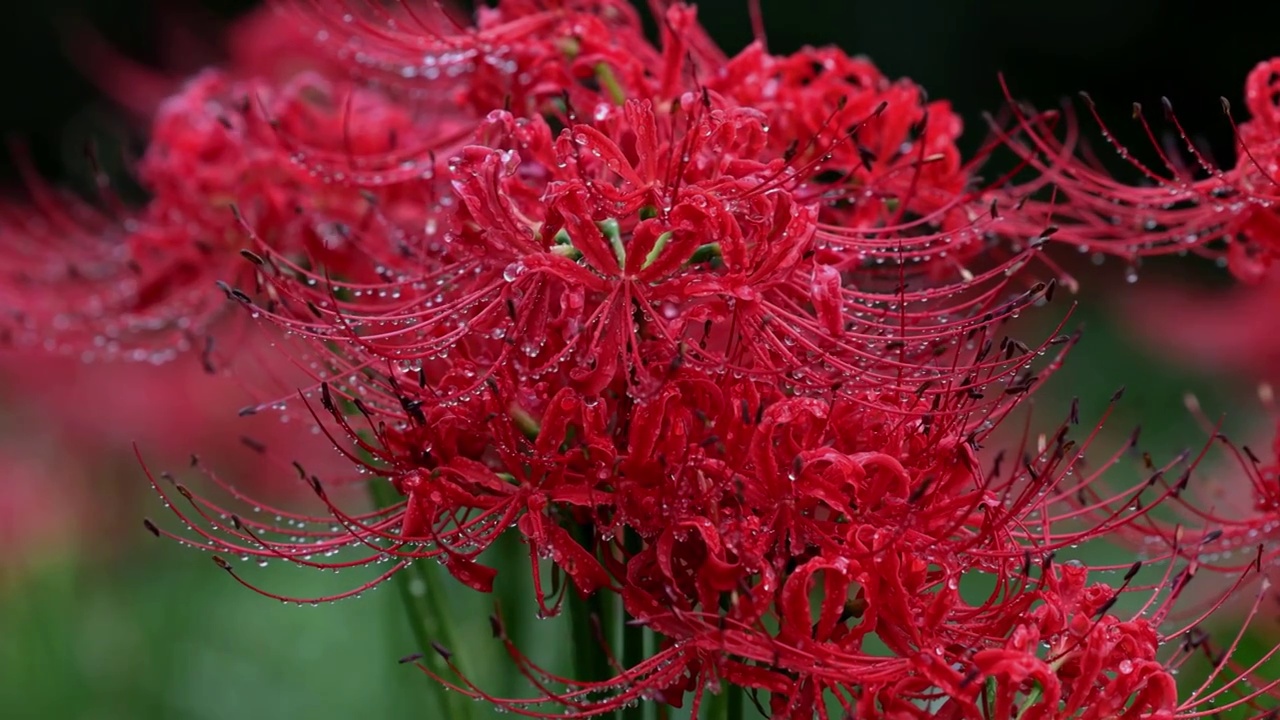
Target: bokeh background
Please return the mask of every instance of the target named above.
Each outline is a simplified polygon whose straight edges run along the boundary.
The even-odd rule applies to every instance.
[[[31,380],[0,373],[0,619],[0,717],[90,720],[441,717],[425,678],[395,660],[416,650],[394,590],[380,590],[358,600],[313,608],[282,605],[243,590],[204,558],[148,535],[140,518],[160,511],[125,440],[108,447],[79,441],[48,420],[30,383],[76,384],[88,370],[72,367]],[[763,0],[771,49],[781,52],[806,44],[834,43],[874,59],[888,75],[912,77],[937,98],[949,98],[966,119],[970,149],[982,138],[981,113],[1004,102],[996,75],[1003,71],[1018,96],[1046,107],[1087,88],[1123,139],[1141,145],[1141,134],[1128,118],[1132,101],[1158,110],[1161,95],[1171,97],[1182,121],[1218,158],[1231,162],[1231,134],[1218,97],[1239,102],[1243,78],[1253,64],[1279,51],[1280,4],[1141,0],[1075,0],[1071,2],[911,0]],[[1184,394],[1194,392],[1210,415],[1229,410],[1228,429],[1246,438],[1268,439],[1272,427],[1254,398],[1255,378],[1208,368],[1134,331],[1143,305],[1144,292],[1176,281],[1190,293],[1218,293],[1230,282],[1223,271],[1177,260],[1144,268],[1137,285],[1126,284],[1119,264],[1068,259],[1086,289],[1072,322],[1086,325],[1086,339],[1041,403],[1050,416],[1074,395],[1082,396],[1085,414],[1097,412],[1117,386],[1129,389],[1112,427],[1123,436],[1141,420],[1148,449],[1164,457],[1204,438],[1184,408]],[[85,181],[85,139],[112,127],[118,115],[71,64],[59,30],[72,21],[89,23],[127,53],[144,61],[159,58],[167,30],[160,18],[177,13],[194,23],[195,37],[216,38],[218,22],[254,6],[250,1],[59,0],[8,4],[0,28],[0,126],[30,147],[42,172],[74,184]],[[460,648],[474,671],[512,693],[520,683],[507,678],[483,622],[490,599],[450,590],[462,621]],[[727,49],[736,50],[751,39],[745,0],[701,1],[701,18]],[[129,415],[86,394],[81,412],[99,417],[120,411],[124,433],[139,407],[181,413],[181,404],[134,397]],[[254,580],[305,595],[317,579],[269,567]],[[558,625],[528,617],[519,630],[534,642],[554,643]],[[179,458],[206,440],[193,435],[189,446],[146,448],[162,458]],[[9,159],[0,162],[0,181],[15,180]],[[1068,308],[1061,301],[1045,311],[1045,323]],[[1262,645],[1274,642],[1264,627],[1249,642]],[[24,473],[40,479],[11,491]],[[112,397],[128,397],[125,388],[112,388]],[[503,586],[513,598],[527,589]]]

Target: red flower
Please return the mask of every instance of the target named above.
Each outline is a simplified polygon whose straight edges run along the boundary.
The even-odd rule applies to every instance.
[[[726,683],[770,692],[773,717],[821,717],[828,699],[861,716],[982,718],[1018,716],[1045,717],[1196,717],[1218,692],[1180,702],[1171,671],[1207,641],[1196,628],[1159,632],[1196,571],[1196,562],[1181,568],[1177,547],[1144,565],[1167,568],[1150,583],[1138,584],[1144,562],[1130,566],[1120,587],[1087,583],[1089,570],[1077,561],[1053,562],[1055,552],[1149,518],[1143,489],[1087,504],[1104,519],[1096,526],[1064,532],[1075,511],[1053,514],[1064,497],[1087,493],[1101,471],[1076,480],[1070,473],[1084,452],[1060,436],[1022,471],[981,473],[965,445],[949,451],[937,442],[953,429],[925,431],[891,414],[867,428],[860,440],[896,453],[851,452],[842,445],[856,437],[823,443],[824,434],[852,428],[823,404],[760,396],[745,382],[727,392],[691,376],[635,415],[636,440],[609,480],[612,492],[595,500],[598,514],[610,503],[623,503],[604,530],[602,556],[629,558],[614,569],[629,614],[665,638],[659,653],[603,682],[583,682],[547,675],[514,646],[497,622],[495,631],[529,677],[567,688],[538,698],[501,700],[465,682],[457,689],[537,718],[552,713],[533,707],[539,701],[562,705],[573,717],[606,713],[642,697],[679,705],[690,691],[695,714],[707,690]],[[1238,704],[1266,703],[1268,688],[1250,689],[1254,667],[1233,668],[1226,689]],[[1111,612],[1122,593],[1149,598],[1134,617],[1124,620]],[[987,576],[996,588],[976,604],[960,591]],[[1196,640],[1171,653],[1160,649],[1185,632]],[[1156,503],[1174,496],[1173,490],[1148,487]],[[627,552],[627,532],[643,539],[640,552]],[[713,411],[704,428],[687,406]],[[880,445],[888,429],[901,434],[895,444]],[[772,402],[753,418],[750,402]],[[888,650],[866,647],[872,636]],[[734,394],[747,406],[736,412]],[[862,414],[848,407],[845,419]]]
[[[316,75],[302,75],[277,88],[258,81],[236,81],[212,70],[197,77],[161,107],[154,122],[152,143],[138,168],[139,180],[153,196],[142,209],[105,212],[59,195],[32,178],[35,207],[7,206],[3,220],[9,257],[1,291],[15,310],[13,341],[58,352],[161,362],[200,343],[226,308],[224,296],[212,287],[215,281],[235,284],[253,278],[253,268],[238,251],[253,249],[307,262],[326,262],[331,271],[357,273],[401,251],[392,233],[384,246],[353,246],[344,236],[360,224],[423,215],[409,207],[430,197],[430,187],[405,191],[376,189],[403,176],[420,177],[423,167],[402,159],[405,145],[414,157],[432,147],[449,128],[434,120],[429,128],[414,120],[408,109],[372,92],[346,89]],[[310,169],[290,160],[290,153],[299,158],[317,159]],[[347,172],[371,190],[343,184]],[[246,239],[243,224],[255,226],[257,236]],[[336,169],[319,163],[337,155]],[[247,257],[257,264],[262,259],[251,252]]]
[[[629,650],[606,681],[559,678],[536,665],[493,618],[494,634],[537,690],[532,699],[496,699],[466,679],[437,677],[467,694],[533,717],[602,715],[641,699],[697,707],[718,683],[767,692],[774,718],[826,717],[828,703],[865,717],[1196,717],[1203,701],[1178,699],[1172,679],[1178,656],[1167,629],[1214,533],[1168,526],[1160,513],[1183,502],[1169,462],[1138,488],[1108,489],[1103,475],[1133,443],[1084,467],[1100,429],[1074,441],[1075,413],[1051,435],[1020,435],[1009,457],[982,458],[983,446],[1061,362],[1070,336],[1030,344],[994,336],[1003,321],[1054,292],[1022,273],[1051,234],[1044,205],[1000,203],[1042,185],[978,187],[954,146],[961,125],[948,106],[837,51],[809,49],[781,58],[754,47],[729,60],[705,37],[689,7],[657,2],[662,42],[652,46],[629,4],[507,0],[467,28],[439,10],[315,1],[291,10],[333,64],[282,79],[204,73],[162,108],[139,177],[154,198],[122,224],[109,250],[39,225],[28,210],[13,216],[60,245],[18,244],[26,255],[2,290],[27,306],[21,342],[61,328],[53,349],[79,350],[102,334],[108,351],[131,352],[209,333],[221,306],[202,291],[215,278],[250,312],[286,331],[278,352],[302,365],[308,411],[345,460],[339,469],[293,465],[320,505],[297,513],[257,503],[207,471],[227,500],[204,496],[166,476],[152,481],[189,533],[146,527],[208,551],[238,582],[255,587],[228,557],[374,573],[316,601],[341,599],[377,586],[412,563],[435,559],[468,588],[491,591],[496,573],[480,556],[506,533],[526,543],[539,613],[556,614],[566,596],[619,595],[629,620],[661,638],[649,658]],[[1055,558],[1084,541],[1155,536],[1145,564],[1094,567]],[[1043,117],[1021,119],[1030,140],[1003,138],[1049,178],[1066,184],[1084,177],[1061,159],[1072,146],[1041,136]],[[373,476],[399,499],[374,511],[345,511],[343,484]],[[1066,235],[1086,235],[1093,206],[1088,196],[1063,208]],[[1247,684],[1254,668],[1230,668],[1238,704],[1270,702]],[[1118,586],[1090,583],[1091,572],[1128,569]],[[1215,609],[1254,571],[1257,555],[1232,585],[1208,603]],[[1131,617],[1113,613],[1122,594],[1143,604]],[[75,206],[102,233],[111,219]]]
[[[625,97],[650,95],[654,90],[672,98],[677,91],[686,54],[720,53],[705,40],[674,44],[668,41],[696,29],[692,8],[676,5],[668,11],[663,55],[647,41],[638,15],[631,4],[617,0],[572,0],[550,3],[533,0],[508,0],[478,10],[474,26],[468,26],[438,7],[417,9],[352,6],[339,0],[281,1],[280,5],[298,13],[299,21],[316,29],[316,40],[352,72],[385,85],[413,92],[439,93],[442,79],[456,91],[453,99],[479,116],[498,109],[509,109],[521,116],[563,113],[570,107],[592,110],[600,103],[615,104]]]
[[[654,396],[639,404],[613,395],[585,402],[568,390],[526,409],[496,400],[518,390],[500,385],[482,398],[424,415],[412,399],[403,404],[410,423],[374,421],[371,439],[355,441],[378,460],[366,469],[390,476],[406,501],[373,516],[347,516],[330,503],[324,485],[312,483],[341,525],[324,532],[325,517],[304,518],[305,536],[286,543],[267,526],[235,515],[182,491],[201,511],[190,522],[211,550],[317,565],[307,557],[357,543],[371,554],[331,565],[343,568],[391,557],[397,564],[358,588],[317,600],[346,597],[384,580],[410,560],[439,556],[457,578],[476,589],[488,589],[494,573],[474,561],[502,532],[517,530],[529,541],[532,558],[549,557],[584,594],[617,587],[630,615],[667,639],[661,653],[601,684],[568,681],[569,690],[544,697],[578,715],[599,714],[646,696],[676,704],[691,690],[697,706],[708,681],[769,690],[778,717],[810,717],[830,694],[861,713],[915,712],[937,701],[943,717],[985,717],[982,703],[1011,703],[1053,718],[1059,705],[1099,696],[1098,716],[1129,706],[1174,715],[1178,708],[1156,630],[1191,573],[1178,574],[1172,595],[1147,609],[1156,619],[1125,622],[1106,614],[1118,592],[1109,586],[1084,586],[1085,569],[1051,562],[1055,551],[1146,522],[1151,508],[1177,494],[1173,487],[1148,487],[1103,498],[1093,489],[1106,466],[1076,474],[1086,448],[1068,441],[1065,427],[1018,466],[982,473],[973,448],[990,431],[962,410],[977,401],[963,392],[936,418],[920,400],[894,410],[867,411],[886,403],[788,398],[770,383],[742,381],[723,387],[688,367]],[[990,576],[1003,591],[973,606],[959,594],[960,584]],[[526,674],[542,673],[499,629],[499,635]],[[501,700],[464,683],[460,689],[523,712],[531,700]],[[595,527],[594,540],[572,539],[564,521]],[[359,437],[328,392],[323,401],[348,434]],[[471,428],[486,441],[474,446],[451,428]],[[872,634],[889,648],[889,656],[863,648]],[[1121,590],[1158,593],[1158,586],[1129,587],[1136,565]],[[1046,653],[1027,637],[1050,643]],[[1082,509],[1063,506],[1079,496]]]
[[[1217,167],[1190,141],[1165,98],[1165,112],[1186,147],[1187,158],[1154,142],[1155,135],[1138,105],[1133,110],[1151,139],[1164,168],[1148,167],[1115,141],[1086,95],[1089,110],[1102,127],[1107,142],[1143,176],[1144,186],[1135,187],[1115,180],[1093,162],[1062,162],[1077,140],[1075,121],[1069,117],[1065,139],[1060,142],[1039,122],[1022,119],[1027,142],[1010,142],[1057,186],[1053,204],[1045,208],[1060,228],[1054,239],[1085,249],[1117,254],[1135,261],[1141,256],[1191,252],[1213,256],[1244,281],[1256,281],[1265,274],[1280,250],[1280,219],[1275,208],[1280,198],[1280,145],[1280,58],[1257,65],[1246,79],[1245,102],[1253,118],[1236,126],[1225,97],[1222,103],[1236,133],[1238,155],[1234,167]]]
[[[472,382],[422,402],[448,402],[483,391],[484,380],[503,368],[537,377],[566,373],[573,386],[593,395],[620,381],[634,393],[647,394],[673,366],[686,364],[716,373],[776,377],[823,392],[838,381],[848,388],[913,387],[922,376],[940,383],[959,380],[964,359],[935,360],[948,341],[962,336],[987,341],[989,328],[1052,290],[1042,285],[1009,299],[1011,268],[1002,262],[957,282],[911,289],[886,282],[878,269],[860,273],[852,247],[823,249],[813,241],[822,204],[809,194],[808,170],[770,151],[766,116],[704,91],[684,94],[669,106],[642,99],[598,107],[590,123],[575,116],[554,140],[546,120],[495,112],[482,124],[473,144],[465,147],[438,172],[451,181],[455,197],[443,198],[419,245],[426,248],[416,272],[404,272],[383,283],[333,281],[300,267],[265,275],[275,289],[257,309],[296,331],[322,339],[347,338],[359,351],[344,364],[355,369],[391,359],[413,367],[459,349],[478,370]],[[967,370],[1014,372],[997,358]],[[381,245],[383,228],[370,227],[369,240]]]

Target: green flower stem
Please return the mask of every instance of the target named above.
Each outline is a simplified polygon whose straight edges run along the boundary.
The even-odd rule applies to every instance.
[[[622,627],[622,651],[621,664],[624,669],[629,670],[644,661],[646,655],[645,638],[646,632],[644,627],[629,623],[629,616],[624,610],[619,616]],[[624,541],[628,556],[633,557],[643,549],[641,538],[628,528]],[[643,702],[634,706],[622,709],[622,720],[644,720],[647,704]]]
[[[722,694],[727,695],[727,707],[726,718],[729,720],[745,720],[745,691],[742,687],[730,684],[729,686],[722,689]]]
[[[1037,703],[1043,693],[1043,688],[1038,682],[1018,709],[1017,717],[1021,717]],[[1051,671],[1056,673],[1070,656],[1064,655],[1048,665]]]
[[[608,680],[612,674],[604,641],[593,628],[593,621],[603,634],[608,631],[610,617],[605,611],[603,593],[598,591],[585,600],[579,595],[575,586],[567,589],[573,637],[573,659],[576,679],[593,682]],[[590,550],[594,536],[594,528],[588,523],[578,527],[578,542]]]
[[[460,648],[454,640],[448,621],[448,602],[441,592],[428,564],[420,560],[411,564],[392,579],[404,606],[412,634],[424,654],[423,661],[444,679],[454,675],[454,671],[443,657],[433,649],[433,641],[442,644],[448,651],[456,653]],[[473,706],[460,694],[432,684],[439,704],[450,719],[471,720]],[[398,500],[394,489],[389,482],[375,480],[370,483],[370,495],[378,508],[387,507]],[[452,663],[461,671],[459,656],[454,654]]]
[[[745,720],[745,689],[722,681],[720,692],[709,697],[706,703],[707,711],[706,720]]]

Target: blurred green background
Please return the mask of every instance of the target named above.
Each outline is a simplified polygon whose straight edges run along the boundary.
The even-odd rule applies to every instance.
[[[110,502],[87,499],[107,519],[61,529],[29,552],[0,558],[0,718],[92,720],[402,717],[440,718],[426,678],[395,660],[417,650],[392,587],[337,605],[299,608],[264,599],[240,587],[200,555],[152,538],[141,528],[140,517],[161,512],[125,447],[116,458],[88,458],[96,474],[92,483]],[[830,0],[763,1],[772,49],[783,52],[804,43],[834,43],[872,57],[888,74],[911,76],[938,98],[950,98],[969,123],[969,146],[980,140],[980,112],[1000,105],[996,73],[1004,71],[1018,94],[1044,106],[1084,88],[1122,121],[1135,100],[1156,108],[1161,94],[1173,97],[1185,125],[1200,133],[1220,158],[1231,158],[1231,134],[1219,111],[1218,96],[1238,100],[1244,75],[1253,64],[1274,52],[1280,7],[1148,0],[1077,0],[1069,3]],[[81,149],[87,132],[113,113],[66,61],[55,30],[56,17],[83,17],[139,59],[153,58],[159,31],[155,11],[165,0],[63,0],[8,6],[0,31],[0,89],[4,130],[31,143],[41,168],[53,176],[83,168]],[[1115,310],[1118,264],[1079,271],[1086,290],[1076,321],[1087,324],[1086,339],[1042,402],[1052,418],[1073,394],[1084,397],[1085,414],[1098,412],[1117,385],[1130,390],[1113,426],[1123,436],[1135,422],[1144,422],[1146,446],[1162,457],[1203,438],[1183,408],[1182,393],[1193,390],[1211,412],[1231,408],[1230,427],[1249,435],[1257,416],[1250,379],[1215,377],[1138,342]],[[448,592],[457,609],[457,652],[497,691],[520,694],[521,682],[510,678],[485,623],[492,599],[455,589]],[[750,40],[745,0],[701,2],[703,20],[730,51]],[[305,596],[330,580],[273,566],[252,576],[263,585]],[[515,604],[529,618],[512,619],[531,643],[563,647],[558,620],[534,621],[527,602]],[[1172,265],[1156,269],[1196,285],[1222,285],[1221,273]],[[14,437],[45,432],[10,406],[3,427]],[[252,3],[211,1],[202,6],[214,17],[229,17]],[[1120,137],[1140,142],[1135,129],[1121,122]],[[66,447],[48,451],[76,458],[77,447]],[[52,493],[33,502],[65,502]],[[528,588],[502,587],[512,598]],[[1044,318],[1057,317],[1060,301]]]

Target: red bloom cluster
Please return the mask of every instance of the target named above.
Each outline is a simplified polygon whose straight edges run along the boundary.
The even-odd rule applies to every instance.
[[[1133,152],[1117,142],[1086,95],[1090,112],[1101,127],[1106,140],[1143,177],[1143,185],[1134,187],[1114,178],[1091,159],[1064,161],[1064,149],[1076,145],[1077,127],[1069,122],[1064,142],[1045,132],[1048,126],[1036,118],[1021,122],[1025,141],[1012,143],[1029,162],[1046,170],[1055,191],[1054,221],[1061,227],[1053,239],[1080,245],[1080,249],[1119,254],[1137,263],[1143,256],[1192,252],[1214,258],[1246,284],[1216,298],[1178,288],[1160,288],[1142,294],[1129,311],[1142,338],[1189,364],[1221,370],[1242,371],[1263,381],[1259,394],[1269,410],[1275,406],[1271,383],[1276,375],[1274,296],[1280,281],[1273,268],[1280,250],[1280,57],[1254,66],[1244,82],[1244,101],[1251,117],[1237,124],[1228,99],[1222,98],[1222,108],[1233,128],[1237,153],[1233,166],[1217,166],[1191,141],[1166,98],[1164,112],[1185,147],[1185,157],[1167,145],[1160,144],[1137,104],[1133,114],[1149,137],[1163,168],[1154,168],[1138,160]],[[1202,566],[1231,571],[1249,566],[1257,552],[1270,566],[1280,528],[1276,460],[1265,461],[1247,446],[1231,447],[1232,462],[1224,480],[1194,490],[1195,501],[1170,503],[1175,512],[1144,528],[1134,539],[1160,544],[1173,535],[1205,549]],[[1211,435],[1219,435],[1217,425],[1201,414],[1195,398],[1188,398],[1191,408]],[[1280,448],[1273,443],[1272,457]]]
[[[1084,97],[1090,113],[1103,129],[1104,138],[1124,161],[1140,172],[1144,183],[1137,187],[1116,179],[1091,157],[1064,163],[1064,153],[1076,148],[1079,127],[1069,114],[1063,139],[1056,138],[1042,118],[1024,118],[1020,124],[1026,135],[1013,143],[1030,163],[1046,171],[1056,190],[1053,214],[1061,230],[1054,238],[1090,250],[1118,254],[1135,261],[1144,256],[1192,252],[1215,258],[1243,281],[1259,281],[1280,254],[1280,217],[1276,206],[1280,199],[1280,57],[1257,64],[1245,82],[1245,102],[1252,118],[1237,125],[1228,99],[1222,98],[1223,109],[1235,134],[1237,157],[1233,167],[1217,167],[1193,141],[1179,122],[1167,97],[1163,99],[1164,113],[1186,149],[1159,143],[1139,104],[1134,104],[1133,113],[1148,137],[1162,167],[1154,167],[1140,161],[1132,151],[1117,142],[1088,96]]]
[[[493,632],[540,695],[504,700],[426,663],[423,668],[457,690],[532,717],[601,715],[641,700],[699,709],[709,689],[744,688],[776,717],[997,718],[1199,717],[1208,705],[1268,707],[1271,688],[1240,666],[1181,700],[1172,674],[1189,655],[1207,648],[1199,614],[1174,616],[1211,530],[1191,541],[1158,514],[1184,490],[1173,471],[1196,465],[1181,458],[1136,487],[1107,492],[1102,476],[1128,448],[1085,467],[1100,430],[1072,439],[1076,413],[1050,435],[1023,434],[1008,457],[980,458],[1023,401],[1060,363],[1072,336],[1028,344],[1003,334],[1005,321],[1052,297],[1055,286],[1029,276],[1052,229],[1032,197],[1044,184],[981,186],[955,146],[962,125],[948,105],[833,48],[771,56],[759,42],[730,59],[705,36],[691,7],[654,0],[660,42],[649,42],[638,14],[623,2],[505,0],[467,26],[441,9],[311,0],[277,8],[315,44],[280,43],[284,57],[320,56],[299,74],[265,72],[266,58],[233,72],[202,72],[159,108],[138,179],[152,197],[137,211],[61,203],[34,181],[38,210],[12,208],[13,248],[0,293],[20,309],[12,339],[70,353],[160,359],[232,330],[221,319],[229,300],[282,332],[279,344],[311,378],[299,388],[307,408],[355,470],[388,481],[399,501],[371,512],[347,512],[329,492],[335,481],[294,465],[324,507],[314,516],[257,506],[281,522],[269,524],[177,484],[154,483],[193,534],[178,534],[248,585],[224,554],[334,569],[389,563],[374,579],[318,601],[352,596],[430,558],[471,589],[490,591],[497,573],[481,557],[502,535],[517,534],[527,546],[541,614],[556,614],[567,596],[620,598],[629,624],[658,638],[651,654],[627,639],[611,677],[569,679],[546,672],[513,643],[495,614]],[[1152,537],[1146,562],[1090,567],[1066,557],[1080,543],[1134,534]],[[1044,118],[1021,118],[1030,139],[1003,138],[1053,182],[1074,176],[1056,161],[1072,150],[1039,134]],[[1225,569],[1239,588],[1253,564]],[[300,405],[287,395],[247,409]],[[1094,575],[1122,570],[1118,586]],[[1126,594],[1138,607],[1117,613]]]

